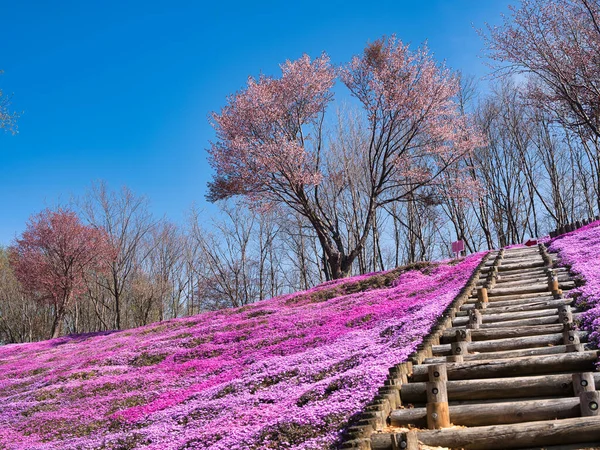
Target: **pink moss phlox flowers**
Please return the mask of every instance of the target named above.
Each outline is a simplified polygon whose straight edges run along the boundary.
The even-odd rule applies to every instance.
[[[589,341],[597,346],[600,346],[600,221],[595,221],[575,231],[564,234],[550,241],[549,250],[559,252],[560,263],[570,267],[572,272],[577,274],[586,284],[571,291],[571,295],[579,295],[577,305],[585,310],[580,319],[580,328],[590,331]]]
[[[158,450],[183,449],[245,450],[250,449],[327,449],[336,442],[349,418],[363,409],[386,379],[389,367],[406,359],[461,290],[484,255],[480,252],[455,265],[435,264],[404,272],[388,287],[367,289],[371,274],[328,283],[307,291],[279,297],[241,308],[217,311],[124,331],[72,336],[41,342],[0,347],[0,447],[12,450],[149,448]],[[365,281],[361,291],[345,295],[344,286]]]

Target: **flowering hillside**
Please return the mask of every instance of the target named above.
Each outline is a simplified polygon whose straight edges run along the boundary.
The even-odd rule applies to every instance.
[[[563,235],[553,240],[549,250],[558,252],[562,263],[571,267],[571,271],[577,274],[585,281],[584,285],[576,289],[573,293],[579,293],[578,305],[586,310],[581,318],[581,328],[591,331],[590,341],[600,347],[600,222],[596,221],[575,231]]]
[[[323,284],[309,291],[283,296],[241,308],[203,314],[126,331],[66,337],[33,344],[10,345],[0,348],[0,449],[250,449],[328,449],[335,443],[345,422],[371,400],[386,377],[388,367],[407,358],[438,317],[465,284],[484,254],[474,254],[458,264],[424,264],[410,270],[398,270]]]

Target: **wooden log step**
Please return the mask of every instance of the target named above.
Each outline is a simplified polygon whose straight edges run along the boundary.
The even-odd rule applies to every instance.
[[[506,288],[496,287],[488,292],[489,297],[495,297],[511,295],[519,295],[531,293],[535,293],[548,292],[548,282],[542,283],[532,284],[522,287]]]
[[[539,283],[537,284],[533,284],[521,287],[510,287],[506,288],[496,287],[488,292],[489,298],[495,297],[513,295],[520,295],[529,293],[533,293],[548,292],[548,283]],[[564,282],[558,284],[561,289],[570,289],[575,287],[575,283],[571,281]]]
[[[545,309],[528,311],[492,314],[482,315],[482,323],[500,322],[504,321],[517,320],[531,318],[551,316],[558,315],[558,309],[554,308],[552,309]],[[452,320],[453,326],[460,326],[467,325],[470,319],[466,316],[459,316]]]
[[[499,270],[503,267],[512,267],[525,265],[536,264],[543,264],[543,259],[538,254],[534,256],[529,256],[510,258],[504,258],[499,266]]]
[[[514,328],[559,324],[559,316],[547,316],[535,318],[514,320],[510,321],[496,322],[484,323],[479,326],[479,329]],[[464,329],[465,326],[449,328],[444,332],[454,333],[459,329]],[[573,319],[575,320],[582,314],[578,312],[573,314]]]
[[[475,353],[463,355],[463,361],[488,360],[494,358],[504,359],[540,355],[548,355],[552,354],[567,353],[567,346],[561,344],[542,347],[525,348],[516,350],[500,351],[489,352]],[[423,362],[425,364],[435,364],[448,362],[446,356],[443,356],[426,358]]]
[[[563,332],[551,334],[530,336],[491,340],[471,342],[467,344],[469,353],[482,352],[495,352],[499,351],[523,349],[534,347],[543,347],[551,345],[559,345],[563,343]],[[451,355],[451,344],[432,345],[432,352],[434,356],[446,356]]]
[[[559,375],[529,376],[520,377],[464,380],[447,381],[446,386],[449,401],[494,400],[510,398],[533,398],[559,396],[574,396],[571,374],[561,374]],[[421,404],[426,402],[426,382],[415,382],[401,385],[400,396],[403,404]],[[593,372],[596,389],[600,389],[600,372]]]
[[[529,279],[536,278],[543,278],[547,276],[545,268],[541,268],[530,271],[520,272],[513,274],[506,274],[499,275],[498,280],[497,278],[498,283],[505,282],[511,282]],[[554,268],[555,272],[560,276],[568,276],[568,271],[563,268]]]
[[[536,375],[567,372],[584,372],[593,371],[598,358],[598,351],[593,350],[581,352],[552,355],[533,356],[525,358],[476,361],[469,361],[461,363],[447,363],[447,375],[449,380],[459,380],[481,378],[512,377],[519,375]],[[428,380],[427,364],[413,365],[413,372],[410,379],[416,382]]]
[[[490,425],[507,424],[529,421],[537,421],[572,418],[580,416],[580,397],[559,398],[489,403],[462,405],[449,405],[450,420],[453,425],[474,427]],[[392,426],[404,427],[410,425],[423,428],[427,426],[427,413],[426,408],[413,408],[409,409],[400,409],[392,411],[390,415],[390,421]]]
[[[529,262],[524,262],[513,264],[501,264],[498,268],[499,273],[513,271],[521,271],[524,269],[536,268],[540,267],[544,267],[544,263],[541,259]]]
[[[549,324],[551,325],[527,326],[510,328],[488,329],[478,329],[470,331],[471,339],[475,341],[510,338],[548,334],[562,333],[563,329],[563,324]],[[440,338],[440,343],[445,344],[457,341],[456,340],[456,330],[454,327],[443,332],[442,336]]]
[[[496,286],[504,288],[510,287],[525,286],[529,284],[540,284],[547,283],[547,276],[543,275],[533,277],[529,277],[517,280],[506,280],[502,279],[498,280]],[[567,282],[571,281],[571,277],[567,274],[562,274],[557,277],[560,282]]]
[[[482,314],[486,314],[498,312],[511,312],[532,310],[536,309],[557,308],[563,305],[567,305],[573,303],[573,298],[567,298],[555,299],[551,296],[546,296],[536,299],[514,300],[490,303],[486,308],[482,310]],[[470,310],[475,309],[477,303],[464,303],[459,310],[468,312]]]
[[[557,309],[562,306],[569,305],[574,301],[570,298],[562,298],[560,299],[550,299],[541,301],[537,300],[505,306],[495,304],[491,304],[485,308],[480,310],[482,315],[490,315],[506,313],[514,313],[531,311]],[[461,310],[457,312],[457,316],[467,316],[471,310],[476,309],[474,304],[466,304],[461,307]]]
[[[552,324],[559,324],[559,319],[558,315],[556,316],[549,316],[534,318],[514,320],[512,321],[496,322],[486,323],[480,325],[480,329],[503,328],[519,327],[530,326],[534,326]]]
[[[557,420],[527,422],[518,424],[496,425],[479,427],[418,431],[417,436],[419,442],[425,445],[452,448],[463,448],[467,450],[476,450],[513,449],[526,447],[583,443],[597,441],[600,434],[600,420],[596,417],[582,417]],[[372,450],[392,450],[392,433],[377,433],[370,436]]]
[[[536,292],[523,294],[507,295],[490,297],[488,292],[488,301],[491,303],[498,301],[506,301],[524,299],[534,299],[540,297],[546,297],[552,294],[548,291],[539,291],[541,292]],[[476,299],[476,290],[472,297]]]

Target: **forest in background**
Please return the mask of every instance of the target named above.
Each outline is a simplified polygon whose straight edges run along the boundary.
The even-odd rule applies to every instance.
[[[523,2],[502,26],[482,31],[494,69],[491,93],[480,95],[476,81],[464,74],[443,72],[451,94],[454,115],[467,117],[484,142],[452,161],[468,191],[459,188],[456,177],[441,177],[433,183],[405,176],[392,196],[394,201],[379,202],[375,208],[365,206],[365,199],[370,199],[370,172],[363,170],[363,156],[373,134],[393,134],[398,128],[385,128],[361,108],[345,107],[329,113],[330,121],[317,120],[324,112],[308,117],[306,124],[327,148],[329,182],[316,182],[331,224],[330,230],[344,249],[358,249],[349,269],[351,274],[375,272],[414,262],[450,257],[450,242],[463,238],[468,253],[522,242],[530,237],[541,236],[563,224],[600,214],[600,111],[599,102],[600,6],[596,0],[540,0]],[[254,208],[236,198],[218,201],[222,214],[215,220],[198,210],[190,210],[185,225],[151,215],[148,199],[125,188],[113,190],[101,182],[63,208],[73,211],[84,225],[104,230],[117,255],[108,258],[106,271],[85,273],[85,289],[67,304],[62,318],[62,333],[81,333],[135,327],[162,320],[196,314],[203,311],[242,306],[262,299],[309,288],[332,278],[327,256],[313,222],[303,211],[284,203]],[[57,308],[22,286],[10,261],[8,248],[0,250],[0,343],[25,342],[48,338],[52,333]],[[5,102],[0,104],[0,122],[12,130],[14,117]],[[362,57],[376,74],[379,57],[373,58],[370,44]],[[391,48],[383,39],[378,53]],[[332,174],[342,174],[340,183]]]

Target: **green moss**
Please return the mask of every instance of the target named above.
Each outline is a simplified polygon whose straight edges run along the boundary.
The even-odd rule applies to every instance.
[[[155,365],[160,363],[166,358],[167,354],[152,354],[144,352],[132,360],[131,365],[135,367],[143,367]]]
[[[260,382],[250,387],[249,391],[253,394],[257,392],[258,390],[267,388],[275,385],[284,381],[298,376],[300,372],[297,368],[289,371],[274,375],[262,378]]]
[[[252,449],[273,449],[288,448],[292,446],[298,445],[309,439],[314,437],[316,430],[312,425],[304,424],[300,424],[293,422],[285,422],[267,427],[260,433],[257,446]]]
[[[372,320],[373,316],[374,315],[370,313],[363,316],[356,318],[345,323],[345,326],[351,328],[359,326],[368,322]]]
[[[319,381],[331,376],[339,374],[349,370],[355,367],[359,364],[359,355],[355,355],[351,357],[337,363],[313,375],[312,378],[315,381]]]
[[[252,318],[270,315],[274,313],[276,311],[264,310],[255,310],[257,311],[252,311],[247,314],[248,319],[249,318]]]
[[[114,400],[108,410],[107,415],[113,414],[113,413],[133,407],[143,405],[147,403],[146,397],[139,395],[133,395],[128,397]]]

